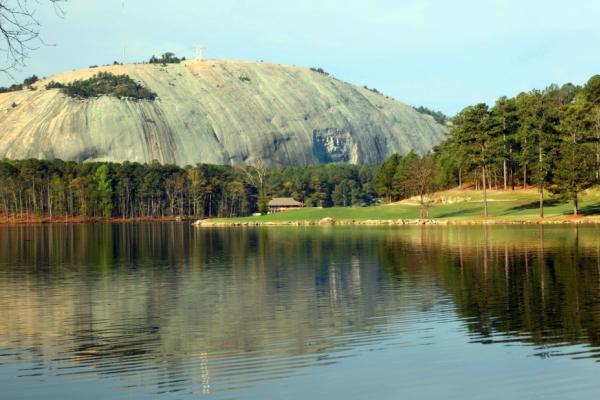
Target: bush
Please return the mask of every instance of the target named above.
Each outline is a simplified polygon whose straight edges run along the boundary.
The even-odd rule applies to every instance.
[[[22,84],[14,84],[8,87],[0,87],[0,93],[6,93],[11,92],[18,91],[22,90],[23,87]]]
[[[4,93],[18,91],[22,90],[26,87],[30,86],[37,82],[40,79],[35,75],[30,76],[32,77],[27,78],[20,84],[14,84],[9,87],[0,87],[0,93]],[[35,87],[34,89],[31,90],[35,90]]]
[[[168,52],[163,54],[160,58],[155,57],[154,55],[150,58],[149,63],[152,64],[176,64],[185,61],[185,57],[181,58],[181,59],[177,57],[174,53],[170,52]]]
[[[310,68],[311,71],[325,75],[329,76],[329,73],[325,72],[322,68]]]
[[[439,111],[434,111],[422,106],[418,106],[420,107],[413,107],[417,112],[428,115],[432,116],[437,123],[445,125],[449,120],[449,119],[446,115]]]
[[[363,85],[364,89],[365,89],[370,91],[376,94],[384,96],[383,95],[383,94],[375,88],[369,88],[369,87],[365,85],[364,87]]]
[[[63,84],[58,82],[52,81],[46,85],[46,89],[50,90],[51,89],[62,89],[66,86]]]
[[[120,99],[127,98],[141,100],[155,100],[156,94],[150,91],[135,81],[127,75],[115,75],[111,73],[101,72],[88,79],[75,81],[66,85],[54,82],[50,83],[46,88],[60,88],[63,93],[71,97],[80,98],[84,99],[98,97],[105,95],[116,97]]]
[[[40,79],[35,75],[30,76],[32,77],[27,78],[23,81],[23,85],[25,86],[29,86],[32,85],[38,81]]]

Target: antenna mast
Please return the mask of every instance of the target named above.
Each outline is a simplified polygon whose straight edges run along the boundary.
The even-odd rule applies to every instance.
[[[126,34],[125,30],[126,22],[126,15],[125,0],[122,0],[122,5],[123,25],[123,48],[122,63],[125,63],[126,55]]]
[[[202,44],[198,44],[196,47],[196,60],[202,61],[204,58],[204,51],[206,50],[204,46]]]

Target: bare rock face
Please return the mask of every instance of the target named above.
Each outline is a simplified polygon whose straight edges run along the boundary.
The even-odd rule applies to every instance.
[[[125,161],[150,162],[154,160],[181,165],[208,163],[237,165],[262,160],[269,166],[335,162],[358,163],[379,163],[393,153],[404,154],[411,150],[424,153],[440,142],[445,134],[445,128],[430,117],[419,113],[407,105],[323,74],[302,68],[254,62],[214,61],[208,60],[166,65],[118,65],[63,73],[35,84],[36,89],[0,94],[0,156],[13,159],[34,158],[86,161]],[[101,71],[128,75],[158,95],[155,101],[118,99],[106,96],[86,100],[70,98],[56,89],[45,90],[45,85],[52,80],[63,83],[88,78]]]

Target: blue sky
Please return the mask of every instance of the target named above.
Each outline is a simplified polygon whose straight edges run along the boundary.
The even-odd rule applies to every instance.
[[[208,58],[256,60],[310,67],[321,67],[341,79],[360,85],[368,85],[411,105],[423,105],[452,115],[469,104],[494,101],[497,97],[535,88],[542,88],[551,83],[583,83],[592,75],[600,72],[600,2],[593,0],[556,1],[552,0],[478,0],[362,0],[219,0],[125,0],[125,13],[122,9],[122,0],[71,0],[63,6],[66,14],[61,20],[49,6],[41,6],[37,16],[41,23],[44,40],[55,45],[41,48],[32,54],[27,67],[14,76],[19,79],[32,74],[45,75],[123,59],[123,43],[126,48],[126,62],[139,61],[168,50],[190,57],[194,55],[194,45],[199,42],[206,45]],[[0,84],[11,83],[4,76],[0,76]]]

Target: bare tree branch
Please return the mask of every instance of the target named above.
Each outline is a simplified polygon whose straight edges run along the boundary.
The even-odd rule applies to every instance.
[[[11,71],[17,70],[25,65],[26,60],[29,56],[31,51],[37,50],[37,45],[47,45],[40,36],[40,24],[35,15],[36,7],[40,5],[40,0],[0,0],[0,71],[10,75]],[[45,2],[50,2],[59,16],[63,16],[63,11],[60,7],[60,3],[67,0],[42,0]]]

